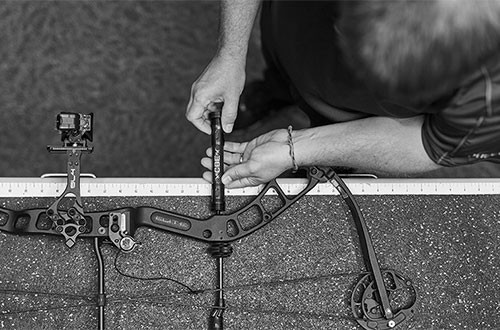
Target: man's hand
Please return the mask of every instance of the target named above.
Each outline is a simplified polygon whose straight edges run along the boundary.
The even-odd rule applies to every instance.
[[[190,99],[186,113],[186,118],[195,125],[198,129],[207,134],[210,134],[210,122],[208,118],[208,114],[210,110],[210,104],[223,101],[224,105],[222,111],[222,122],[223,128],[226,133],[230,133],[237,115],[238,102],[245,83],[245,58],[227,56],[218,54],[210,63],[204,71],[192,86]]]
[[[249,142],[242,143],[226,142],[225,147],[224,159],[226,164],[226,170],[222,178],[223,182],[227,188],[237,188],[251,186],[256,186],[260,184],[265,183],[275,178],[285,171],[292,168],[293,164],[289,153],[288,134],[285,129],[281,129],[272,131],[260,136]],[[212,154],[211,148],[207,149],[207,158],[202,158],[201,164],[209,170],[212,170],[212,164],[211,160]],[[211,181],[211,172],[205,172],[202,177],[209,182]]]
[[[221,121],[225,132],[230,133],[237,115],[237,109],[240,96],[244,86],[246,58],[248,49],[248,43],[254,22],[261,0],[221,0],[219,42],[217,54],[192,86],[190,100],[186,112],[186,116],[195,126],[206,134],[210,134],[210,126],[207,109],[211,103],[224,102]]]
[[[294,146],[295,159],[298,166],[344,166],[351,167],[370,173],[400,175],[430,171],[441,167],[433,162],[426,153],[422,141],[422,126],[424,115],[409,118],[370,117],[353,121],[306,129],[292,132],[292,139]],[[267,182],[275,178],[286,170],[293,168],[288,141],[288,133],[284,128],[267,133],[247,143],[226,143],[224,156],[228,168],[222,179],[227,188],[234,188],[252,186]],[[211,163],[210,158],[202,158],[202,165],[211,171]],[[211,180],[210,172],[206,172],[203,176],[207,181]],[[211,152],[207,150],[207,155],[211,157]],[[241,164],[239,155],[243,155]]]

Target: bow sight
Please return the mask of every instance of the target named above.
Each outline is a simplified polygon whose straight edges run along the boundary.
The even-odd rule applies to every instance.
[[[57,116],[56,125],[56,129],[60,131],[61,139],[63,143],[63,147],[47,146],[48,152],[66,152],[67,158],[67,183],[66,188],[62,195],[50,206],[46,212],[47,217],[51,219],[56,231],[65,237],[65,242],[68,247],[72,247],[75,243],[77,236],[85,232],[88,227],[87,218],[85,218],[82,205],[80,191],[80,167],[81,155],[85,152],[89,153],[93,151],[93,147],[87,146],[87,140],[92,141],[93,114],[61,113]],[[65,211],[60,209],[59,204],[67,195],[73,195],[76,199],[71,207]]]
[[[208,253],[218,260],[218,287],[213,290],[217,295],[209,317],[209,329],[223,329],[223,313],[226,308],[223,293],[223,258],[229,257],[232,252],[231,243],[253,233],[268,224],[315,187],[319,183],[331,182],[347,205],[354,220],[360,243],[361,251],[367,272],[362,272],[352,291],[350,305],[355,320],[362,328],[371,330],[392,329],[414,316],[415,311],[416,293],[411,281],[391,270],[381,270],[367,227],[357,202],[342,179],[331,168],[313,167],[307,170],[307,185],[296,196],[287,196],[275,180],[270,181],[254,199],[240,209],[230,213],[217,212],[206,219],[199,219],[151,207],[129,207],[98,212],[84,212],[80,192],[80,161],[82,153],[90,153],[93,149],[86,144],[92,140],[92,114],[61,113],[57,117],[56,128],[61,132],[62,147],[49,146],[48,151],[67,153],[67,177],[66,190],[46,209],[33,209],[16,211],[0,208],[0,231],[18,234],[37,234],[62,235],[68,248],[74,246],[78,237],[94,239],[94,249],[98,263],[98,279],[97,306],[99,311],[98,328],[104,330],[104,308],[106,301],[104,286],[104,264],[100,248],[103,242],[112,244],[122,252],[131,252],[137,244],[133,237],[138,228],[144,226],[188,237],[211,244]],[[263,197],[271,191],[275,192],[281,204],[272,210],[266,208]],[[251,209],[256,209],[259,218],[252,222],[252,226],[240,224],[240,219]],[[69,206],[61,201],[67,197],[74,197],[74,201]]]
[[[86,148],[87,140],[92,141],[93,137],[93,113],[88,114],[66,113],[61,113],[57,115],[56,124],[56,129],[60,131],[62,140],[64,145],[63,147],[71,147],[82,146]]]

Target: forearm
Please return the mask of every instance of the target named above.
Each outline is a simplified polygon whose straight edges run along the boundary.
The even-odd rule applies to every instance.
[[[383,117],[374,117],[348,122],[297,131],[293,133],[295,157],[299,166],[321,165],[332,166],[345,166],[371,172],[397,175],[424,172],[439,168],[428,156],[424,149],[421,139],[422,116],[412,118],[398,119]]]
[[[221,7],[219,39],[218,52],[220,56],[224,56],[237,57],[245,60],[248,48],[248,43],[252,29],[260,4],[261,0],[221,0]]]

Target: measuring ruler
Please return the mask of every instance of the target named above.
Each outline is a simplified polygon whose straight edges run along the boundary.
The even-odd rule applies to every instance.
[[[345,178],[345,182],[354,195],[483,195],[500,194],[500,179],[384,179],[362,178]],[[200,178],[81,178],[81,197],[142,196],[211,196],[211,185]],[[62,177],[52,178],[0,178],[0,197],[57,197],[66,189],[66,178]],[[285,194],[294,195],[303,190],[307,182],[305,179],[277,179],[279,184]],[[318,185],[307,194],[312,195],[337,195],[338,193],[331,183],[323,183]],[[264,186],[235,189],[226,189],[226,195],[231,196],[257,195]],[[274,194],[271,190],[268,194]]]

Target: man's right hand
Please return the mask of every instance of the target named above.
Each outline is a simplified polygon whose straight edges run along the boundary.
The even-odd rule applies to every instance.
[[[218,52],[204,71],[192,86],[190,99],[186,113],[186,118],[207,135],[211,133],[208,116],[210,104],[224,102],[221,119],[224,131],[229,134],[232,130],[237,114],[238,102],[245,83],[245,69],[248,44],[252,28],[261,0],[220,0],[221,11]]]
[[[208,118],[211,103],[224,102],[221,119],[224,131],[229,134],[232,131],[234,122],[237,116],[238,104],[240,96],[244,87],[245,79],[245,71],[246,59],[238,56],[224,55],[218,53],[212,60],[200,76],[192,85],[190,99],[186,112],[186,118],[201,131],[207,134],[211,134],[210,122]]]

